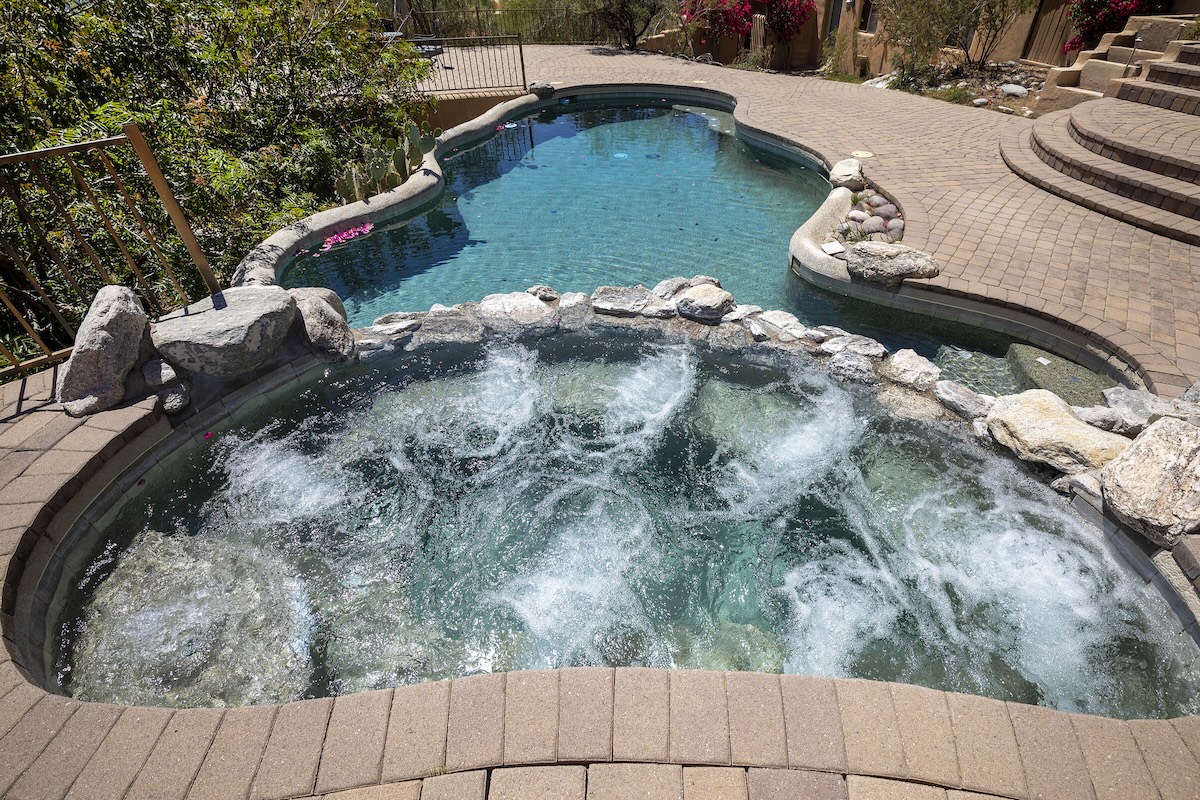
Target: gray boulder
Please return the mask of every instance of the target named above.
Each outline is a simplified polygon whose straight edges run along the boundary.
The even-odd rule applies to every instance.
[[[470,305],[462,304],[449,307],[436,303],[430,308],[406,349],[414,349],[431,344],[474,344],[482,341],[485,331],[483,324],[478,319]]]
[[[855,334],[847,334],[827,339],[818,346],[816,352],[821,355],[834,355],[844,352],[854,353],[872,359],[879,360],[888,356],[888,350],[883,344],[871,338]]]
[[[1010,83],[1006,83],[999,87],[1002,94],[1006,96],[1021,98],[1028,96],[1029,90],[1025,87],[1018,84]]]
[[[765,332],[783,342],[793,342],[805,338],[807,331],[806,327],[792,314],[779,310],[770,310],[755,318]]]
[[[735,304],[733,295],[727,291],[712,284],[702,283],[685,290],[676,298],[676,308],[679,314],[685,318],[707,324],[716,324],[729,312],[733,309]]]
[[[527,292],[514,292],[506,294],[494,294],[486,296],[480,303],[477,310],[478,317],[488,329],[503,333],[550,333],[558,328],[558,314],[553,307]]]
[[[1044,463],[1063,473],[1072,474],[1102,467],[1129,446],[1129,440],[1119,435],[1097,429],[1079,419],[1064,400],[1048,390],[1036,389],[998,398],[986,417],[988,429],[995,440],[1014,452],[1022,460]]]
[[[535,297],[539,300],[546,302],[552,302],[560,299],[560,294],[550,286],[539,284],[526,289],[527,293]]]
[[[641,316],[653,318],[668,318],[674,316],[676,312],[674,304],[669,302],[647,290],[644,286],[638,285],[631,287],[601,286],[594,291],[591,297],[592,310],[598,314],[620,317],[628,317]]]
[[[1153,422],[1161,418],[1170,417],[1185,419],[1200,416],[1200,405],[1184,400],[1166,400],[1146,391],[1117,386],[1104,389],[1101,393],[1107,406],[1115,413],[1118,426],[1112,429],[1118,433],[1136,435]]]
[[[848,158],[835,163],[829,172],[829,183],[836,188],[843,187],[855,192],[862,191],[867,185],[863,174],[861,161],[854,158]]]
[[[341,298],[332,290],[321,287],[302,287],[298,288],[288,289],[288,293],[298,301],[308,298],[316,298],[322,300],[332,307],[343,320],[348,320],[348,316]]]
[[[947,414],[941,405],[926,395],[900,385],[892,385],[881,391],[877,398],[880,403],[891,415],[903,419],[918,421],[930,421],[944,418]]]
[[[1100,471],[1100,481],[1106,505],[1119,519],[1151,541],[1165,547],[1173,547],[1181,537],[1200,530],[1200,429],[1181,420],[1166,418],[1153,423],[1131,444]]]
[[[986,417],[995,402],[995,398],[977,393],[964,385],[950,380],[939,380],[934,384],[933,391],[934,397],[944,406],[966,420],[971,420]]]
[[[271,358],[288,333],[295,315],[296,301],[286,290],[277,286],[245,286],[231,288],[165,316],[151,326],[151,337],[155,347],[164,358],[183,370],[221,380],[228,380],[248,374]]]
[[[1187,402],[1196,403],[1200,403],[1200,382],[1196,382],[1185,391],[1181,399]]]
[[[894,382],[922,392],[931,390],[941,377],[941,370],[932,362],[910,349],[902,349],[893,354],[881,367],[882,374]]]
[[[672,277],[661,281],[650,291],[656,296],[665,300],[671,299],[675,294],[689,285],[689,279],[681,277]]]
[[[60,371],[56,389],[58,399],[71,416],[78,417],[109,409],[121,403],[125,395],[126,379],[137,361],[141,342],[148,318],[137,296],[132,290],[122,286],[105,286],[99,290],[77,333],[72,354]]]
[[[722,322],[735,322],[744,320],[753,315],[762,313],[763,309],[760,306],[748,304],[736,304],[733,309],[722,318]]]
[[[889,287],[899,287],[904,280],[910,278],[928,279],[940,275],[941,264],[930,255],[901,244],[886,242],[857,242],[846,248],[847,269],[853,279],[863,280]]]
[[[879,379],[872,360],[860,354],[848,351],[844,351],[836,354],[827,361],[827,368],[830,375],[841,380],[869,384],[878,383]]]
[[[589,296],[580,292],[566,292],[561,295],[558,305],[558,311],[561,327],[568,330],[577,330],[584,326],[591,312],[591,302]]]
[[[357,352],[355,337],[344,316],[320,294],[313,293],[300,296],[296,303],[296,310],[302,323],[299,327],[302,337],[310,350],[319,360],[330,363],[338,363],[352,360]]]

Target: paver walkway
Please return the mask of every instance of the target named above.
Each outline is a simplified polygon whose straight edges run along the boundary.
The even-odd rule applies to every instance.
[[[1175,397],[1200,376],[1200,248],[1157,235],[1084,208],[1035,187],[1013,174],[1000,157],[999,142],[1003,134],[1027,130],[1033,121],[901,93],[810,78],[762,74],[696,64],[651,54],[616,53],[598,48],[530,46],[524,49],[529,79],[554,83],[557,89],[598,84],[665,84],[720,91],[737,98],[736,119],[757,128],[802,143],[834,162],[858,150],[875,153],[864,162],[868,178],[897,198],[906,214],[905,244],[935,254],[947,267],[933,286],[1046,315],[1097,335],[1140,365],[1156,392]]]
[[[0,663],[0,796],[17,800],[183,800],[322,798],[329,800],[981,800],[1171,800],[1200,797],[1200,717],[1126,722],[890,683],[760,674],[591,668],[486,675],[276,706],[177,710],[84,703],[48,693],[29,681],[13,620],[31,618],[30,587],[87,504],[131,462],[168,436],[172,428],[150,401],[77,421],[66,417],[52,397],[53,370],[0,388],[0,569],[4,577]],[[1196,352],[1192,249],[1075,208],[1008,175],[995,151],[997,133],[1024,121],[859,87],[706,68],[649,56],[603,56],[565,47],[528,48],[532,77],[578,85],[606,81],[703,85],[738,95],[738,118],[765,130],[795,137],[832,160],[855,149],[872,149],[871,177],[902,200],[911,226],[908,242],[932,250],[951,265],[943,285],[1010,302],[1078,303],[1082,310],[1064,318],[1109,326],[1149,363],[1178,356],[1189,380],[1200,368],[1182,355]],[[1163,380],[1181,376],[1163,366]]]

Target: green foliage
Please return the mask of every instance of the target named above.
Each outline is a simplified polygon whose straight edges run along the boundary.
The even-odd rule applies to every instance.
[[[425,155],[432,151],[436,139],[441,133],[440,129],[424,132],[415,125],[410,125],[405,136],[398,140],[389,138],[381,147],[363,146],[363,161],[349,165],[335,183],[335,189],[340,198],[347,202],[360,201],[400,186],[420,165]]]
[[[613,34],[623,47],[633,50],[637,50],[639,39],[647,32],[658,17],[668,11],[668,0],[586,0],[584,10],[594,15],[603,27]]]
[[[770,65],[773,55],[773,47],[768,46],[758,50],[742,50],[728,66],[732,68],[750,71],[761,71]]]
[[[218,275],[227,278],[247,251],[278,227],[338,202],[333,184],[348,162],[361,156],[364,147],[379,147],[421,114],[427,104],[414,88],[431,67],[408,44],[380,42],[371,35],[377,16],[374,0],[101,0],[81,4],[58,0],[0,0],[0,147],[7,151],[113,135],[127,119],[138,122],[193,224],[198,240]],[[169,251],[177,269],[187,264],[186,253]]]
[[[952,87],[947,89],[942,89],[932,90],[925,92],[925,96],[960,105],[971,105],[973,100],[978,96],[977,92],[968,87]]]
[[[1200,16],[1197,16],[1190,28],[1186,29],[1180,37],[1186,40],[1200,40]]]

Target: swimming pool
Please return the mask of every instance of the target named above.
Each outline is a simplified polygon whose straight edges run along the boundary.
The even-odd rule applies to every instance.
[[[384,313],[480,299],[488,294],[547,284],[560,291],[591,291],[596,285],[647,285],[675,275],[713,274],[742,302],[790,311],[810,325],[832,324],[879,339],[894,350],[908,347],[937,362],[947,375],[994,394],[1020,390],[1002,358],[1013,339],[981,329],[835,295],[805,283],[788,269],[788,239],[826,198],[830,186],[812,166],[749,145],[737,136],[730,113],[663,102],[649,105],[569,104],[501,125],[487,142],[444,159],[446,190],[424,214],[376,227],[372,233],[325,252],[299,253],[282,272],[285,286],[327,286],[343,297],[352,325],[367,325]]]

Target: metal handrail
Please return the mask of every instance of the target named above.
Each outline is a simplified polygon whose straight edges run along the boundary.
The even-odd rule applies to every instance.
[[[211,294],[221,289],[181,207],[136,123],[127,123],[121,135],[0,156],[0,197],[14,213],[9,225],[0,228],[0,263],[8,275],[0,275],[0,302],[17,323],[2,325],[25,344],[11,346],[0,340],[0,380],[63,360],[70,355],[80,304],[90,305],[98,285],[122,283],[122,275],[137,288],[152,312],[163,312],[192,300],[109,153],[122,146],[131,147],[195,269]],[[176,294],[175,302],[159,295],[145,270],[152,255]],[[139,260],[131,246],[134,239],[143,242],[145,255]],[[100,196],[116,196],[116,205],[107,207]],[[102,248],[115,260],[106,266]]]

